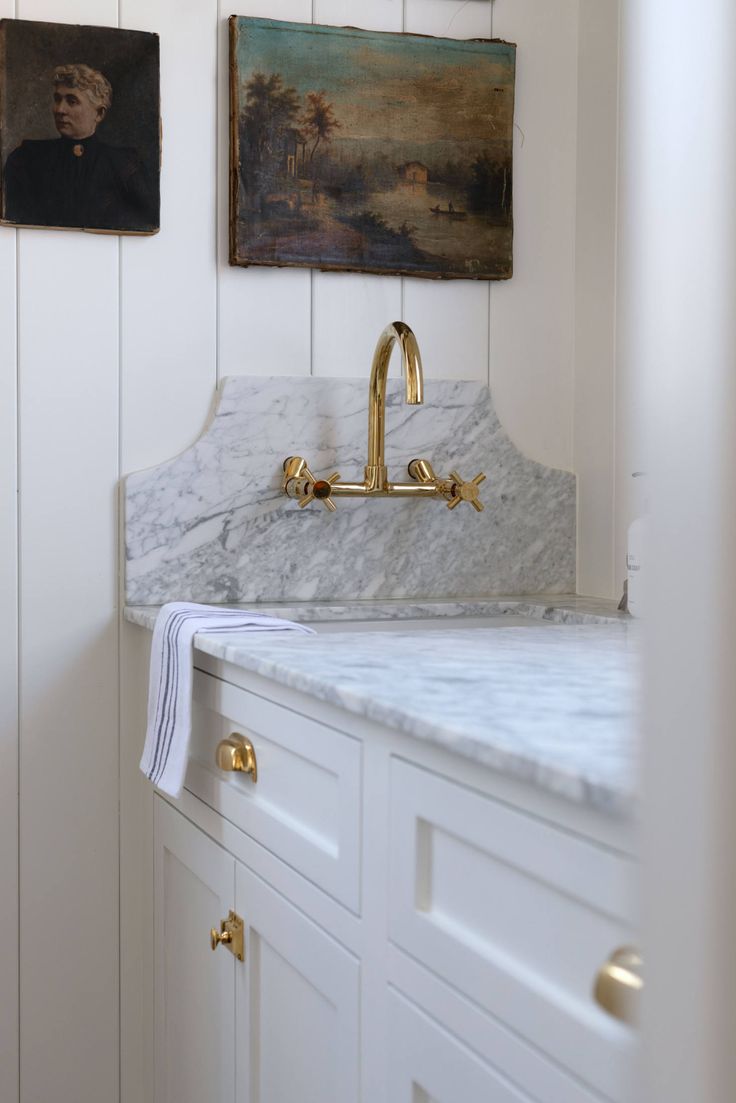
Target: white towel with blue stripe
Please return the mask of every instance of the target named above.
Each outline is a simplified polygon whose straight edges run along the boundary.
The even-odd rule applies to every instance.
[[[193,664],[193,642],[195,635],[214,633],[220,634],[265,631],[294,631],[313,635],[313,629],[287,620],[252,611],[174,601],[161,607],[154,627],[150,667],[147,732],[140,768],[158,789],[174,797],[181,795],[186,772],[191,734],[191,719]]]

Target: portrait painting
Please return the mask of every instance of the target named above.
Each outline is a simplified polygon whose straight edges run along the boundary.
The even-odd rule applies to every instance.
[[[230,163],[230,263],[234,265],[275,265],[394,274],[440,279],[508,279],[512,274],[512,148],[516,46],[497,40],[459,40],[231,16],[230,23],[231,156]]]
[[[5,225],[130,234],[153,234],[159,230],[161,141],[159,40],[156,34],[112,28],[0,19],[0,222]]]

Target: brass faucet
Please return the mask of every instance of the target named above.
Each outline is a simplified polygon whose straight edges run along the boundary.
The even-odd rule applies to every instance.
[[[316,479],[308,467],[306,460],[298,456],[288,457],[284,462],[283,490],[290,497],[298,500],[301,508],[316,499],[333,512],[336,508],[333,498],[341,496],[375,497],[380,496],[419,496],[445,499],[449,508],[453,509],[462,501],[468,501],[478,513],[484,508],[479,498],[479,486],[486,476],[480,472],[471,482],[465,482],[454,470],[445,480],[436,476],[429,461],[415,458],[408,464],[408,473],[413,481],[408,483],[393,483],[389,481],[385,458],[385,428],[386,384],[391,353],[395,343],[399,346],[406,387],[406,403],[412,405],[423,404],[423,374],[420,354],[415,335],[408,325],[397,321],[388,325],[380,335],[374,354],[369,387],[368,432],[368,458],[362,483],[341,481],[338,472],[325,479]]]

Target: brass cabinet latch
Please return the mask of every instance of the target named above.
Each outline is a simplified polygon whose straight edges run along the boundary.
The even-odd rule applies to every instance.
[[[227,919],[220,921],[220,931],[213,927],[210,932],[210,942],[211,948],[214,952],[220,944],[225,945],[236,958],[241,961],[245,961],[244,928],[244,922],[234,911],[230,910]]]
[[[258,777],[256,753],[253,745],[250,739],[238,733],[232,733],[229,738],[222,740],[217,746],[215,756],[217,767],[226,772],[242,772],[250,775],[253,782],[257,782]]]
[[[598,973],[595,981],[594,996],[599,1005],[612,1016],[630,1025],[635,1025],[639,1022],[641,997],[644,985],[642,956],[636,949],[631,947],[623,947],[614,952]]]

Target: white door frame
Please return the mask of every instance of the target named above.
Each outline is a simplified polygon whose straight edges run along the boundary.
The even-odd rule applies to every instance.
[[[648,597],[643,678],[644,801],[643,888],[646,982],[643,1098],[649,1103],[732,1103],[736,1073],[736,679],[736,147],[736,12],[732,0],[624,0],[622,30],[620,233],[620,363],[638,403],[632,418],[646,429],[632,451],[632,465],[647,464],[652,498],[652,528],[645,570]]]

